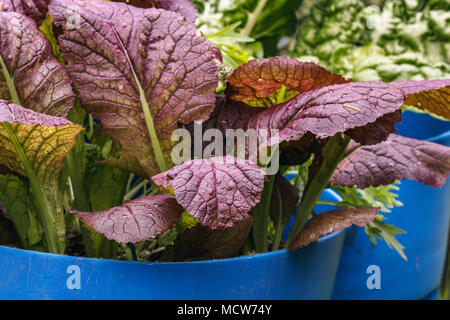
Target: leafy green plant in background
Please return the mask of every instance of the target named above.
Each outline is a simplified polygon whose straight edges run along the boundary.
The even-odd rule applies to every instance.
[[[410,1],[402,0],[372,1],[381,7],[369,6],[370,2],[359,0],[347,0],[341,1],[323,0],[314,2],[310,14],[300,22],[295,43],[295,56],[301,59],[311,59],[333,71],[344,75],[358,81],[378,80],[389,81],[417,79],[436,79],[448,77],[450,70],[448,53],[449,33],[450,28],[448,16],[449,6],[448,1]]]

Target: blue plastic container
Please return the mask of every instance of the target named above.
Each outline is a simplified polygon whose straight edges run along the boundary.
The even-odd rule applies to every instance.
[[[399,200],[404,203],[404,207],[395,207],[391,213],[386,214],[387,222],[407,231],[407,234],[397,236],[399,242],[404,245],[408,261],[404,261],[395,251],[389,248],[381,239],[376,246],[372,245],[363,229],[353,227],[347,229],[346,236],[332,298],[337,299],[436,299],[445,263],[450,214],[450,181],[438,189],[426,186],[413,181],[403,180],[400,185]],[[405,112],[403,116],[403,120],[396,133],[409,137],[431,141],[450,146],[450,122],[441,121],[427,115]],[[368,289],[367,280],[373,274],[366,269],[372,265],[380,266],[381,284],[381,289]]]
[[[170,263],[151,263],[119,261],[73,257],[28,251],[0,246],[0,299],[188,299],[329,299],[333,288],[333,284],[345,235],[344,230],[333,233],[306,247],[290,252],[286,250],[227,259],[196,262]],[[332,192],[326,190],[322,196],[323,200],[337,200]]]

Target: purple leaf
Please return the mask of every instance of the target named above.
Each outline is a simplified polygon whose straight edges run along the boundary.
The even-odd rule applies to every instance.
[[[259,108],[252,107],[244,103],[227,99],[227,98],[218,96],[216,100],[216,105],[208,120],[203,122],[203,129],[204,131],[212,128],[220,130],[224,135],[227,129],[235,129],[233,130],[241,129],[246,130],[249,119],[263,110]]]
[[[213,229],[231,227],[248,216],[247,214],[261,199],[265,178],[264,171],[248,161],[227,156],[228,157],[215,157],[208,159],[196,159],[177,166],[151,178],[155,183],[166,188],[172,187],[177,200],[189,214],[198,219],[200,223]]]
[[[124,2],[139,8],[158,8],[179,13],[186,18],[188,22],[195,23],[197,16],[197,10],[196,10],[193,2],[186,0],[112,0],[118,2]]]
[[[356,141],[366,142],[367,138],[363,131],[359,132],[354,129],[367,126],[371,127],[378,126],[377,121],[381,121],[390,123],[399,119],[397,113],[404,101],[404,93],[400,90],[382,82],[354,82],[350,83],[330,86],[303,93],[293,99],[264,111],[251,118],[248,125],[249,128],[260,129],[270,128],[279,130],[280,141],[289,141],[298,139],[307,132],[311,132],[319,138],[326,138],[341,132],[349,132]],[[384,130],[375,132],[370,136],[369,143],[382,141],[387,138],[387,131],[394,130],[393,126],[383,125]],[[273,144],[278,141],[272,141],[268,144]],[[393,120],[389,119],[392,115]]]
[[[216,87],[218,82],[218,72],[211,44],[203,38],[195,35],[195,26],[186,22],[184,18],[176,13],[159,9],[143,9],[121,3],[96,0],[86,1],[66,0],[52,0],[49,8],[57,26],[64,26],[65,32],[59,39],[62,55],[68,63],[67,68],[79,93],[83,107],[101,122],[103,130],[121,144],[122,149],[128,156],[135,157],[148,177],[161,172],[161,157],[165,160],[169,168],[171,163],[171,149],[177,142],[171,140],[171,133],[183,124],[207,119],[214,108]],[[71,25],[73,12],[70,8],[77,8],[80,25]]]
[[[292,250],[303,247],[313,242],[317,241],[320,237],[330,233],[336,231],[349,227],[353,224],[362,227],[374,220],[378,212],[378,208],[368,207],[361,207],[357,208],[349,208],[339,209],[319,214],[308,221],[303,230],[299,233],[294,241],[288,249]]]
[[[237,223],[234,227],[221,229],[212,230],[205,226],[198,224],[192,228],[185,231],[177,237],[173,245],[168,246],[158,261],[187,261],[213,259],[220,259],[234,256],[239,252],[244,245],[251,230],[253,219],[250,215],[249,217]]]
[[[325,69],[310,62],[301,62],[296,59],[288,57],[273,57],[275,58],[265,59],[253,60],[235,69],[228,81],[226,93],[229,98],[240,101],[252,101],[268,97],[283,85],[295,90],[300,93],[335,84],[345,83],[350,81],[338,75],[333,74]]]
[[[339,165],[337,169],[330,180],[337,185],[348,186],[356,186],[362,189],[370,186],[387,185],[392,183],[398,179],[409,179],[423,183],[434,187],[438,187],[444,184],[449,174],[450,168],[450,148],[442,145],[430,142],[422,141],[391,134],[387,140],[376,145],[366,146],[362,146],[353,150]]]
[[[433,80],[411,81],[401,81],[393,82],[390,84],[402,90],[407,94],[405,104],[408,105],[413,106],[422,110],[428,111],[450,120],[450,79],[445,79],[443,80]]]
[[[60,127],[63,126],[73,125],[73,123],[68,120],[64,118],[58,117],[36,112],[32,110],[23,107],[9,102],[4,100],[0,100],[0,122],[8,122],[12,124],[18,124],[31,125]]]
[[[0,99],[5,99],[35,111],[57,116],[66,117],[74,102],[74,96],[69,75],[65,68],[59,63],[54,55],[50,44],[46,37],[38,30],[35,23],[29,18],[17,13],[8,13],[0,12]]]
[[[183,209],[171,195],[157,195],[138,198],[120,206],[97,212],[81,212],[73,210],[70,212],[76,215],[82,220],[91,226],[98,232],[103,234],[110,240],[114,240],[120,243],[137,243],[154,237],[167,231],[172,228],[181,215]]]
[[[45,18],[48,10],[48,4],[49,0],[1,0],[0,5],[0,11],[7,12],[15,12],[26,15],[35,20],[38,26],[41,25]]]
[[[283,175],[277,174],[275,182],[272,193],[272,196],[270,204],[270,215],[275,225],[277,225],[279,220],[280,214],[280,208],[282,207],[281,216],[281,221],[282,225],[286,224],[294,213],[297,205],[300,199],[300,194],[298,189],[287,180]],[[281,207],[280,206],[280,198],[281,200]]]

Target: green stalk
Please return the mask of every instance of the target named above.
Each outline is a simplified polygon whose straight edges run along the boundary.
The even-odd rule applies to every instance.
[[[123,197],[123,203],[130,201],[138,192],[138,191],[144,187],[145,187],[148,182],[148,180],[144,180],[137,185],[131,190]],[[145,192],[144,193],[145,195]]]
[[[272,249],[272,251],[274,251],[278,250],[280,246],[282,233],[283,229],[283,209],[282,197],[279,188],[276,189],[279,205],[279,210],[278,219],[276,227],[276,232],[274,241]]]
[[[82,171],[78,164],[81,162],[76,160],[78,157],[74,150],[76,149],[72,149],[68,154],[65,159],[67,167],[71,181],[74,194],[74,205],[76,210],[87,212],[91,211],[90,206],[84,187],[83,182]]]
[[[311,213],[319,198],[323,191],[326,187],[333,173],[342,159],[350,139],[346,136],[343,142],[341,136],[342,135],[338,134],[331,138],[322,150],[323,159],[319,169],[314,177],[310,178],[311,180],[306,188],[299,206],[297,214],[295,218],[293,227],[286,242],[286,247],[289,247],[303,227]]]
[[[45,232],[45,236],[48,248],[51,253],[58,253],[62,254],[64,251],[64,239],[58,239],[56,228],[56,222],[49,207],[43,191],[36,175],[22,147],[9,123],[5,122],[2,123],[10,138],[23,165],[29,181],[32,192],[32,194],[40,220],[43,225]]]
[[[269,215],[272,193],[276,175],[268,176],[268,180],[265,184],[261,202],[254,208],[253,213],[253,234],[256,252],[267,252],[268,248],[268,233]]]
[[[0,56],[0,66],[2,70],[2,72],[6,81],[7,86],[9,90],[11,98],[11,102],[18,105],[22,105],[21,104],[13,79],[10,75],[7,68],[5,63],[1,55]]]
[[[267,0],[259,0],[257,5],[254,11],[249,13],[248,16],[247,22],[245,26],[241,31],[241,34],[249,37],[256,23],[258,18],[262,12],[267,2]]]

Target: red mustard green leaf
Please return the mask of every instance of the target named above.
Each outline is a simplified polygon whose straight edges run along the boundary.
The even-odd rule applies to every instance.
[[[303,230],[299,233],[294,241],[288,249],[292,250],[303,247],[313,242],[317,241],[320,237],[330,233],[336,231],[349,227],[353,224],[362,227],[374,220],[378,212],[378,208],[370,207],[360,207],[356,208],[347,208],[339,209],[319,214],[308,221]]]
[[[221,229],[212,230],[205,226],[198,224],[192,228],[188,229],[178,236],[173,245],[168,246],[159,260],[164,262],[177,261],[187,261],[213,259],[218,259],[230,257],[237,255],[244,245],[250,232],[252,226],[253,218],[249,217],[237,223],[234,227]]]
[[[74,102],[74,96],[69,75],[53,54],[51,46],[46,37],[37,29],[36,25],[31,19],[20,14],[0,12],[0,98],[21,105],[26,108],[39,112],[62,117],[66,117]]]
[[[263,110],[261,109],[252,107],[242,102],[230,100],[225,97],[219,97],[219,95],[216,99],[216,105],[214,110],[211,114],[208,120],[203,122],[203,131],[213,128],[214,129],[220,129],[225,135],[226,129],[240,129],[247,130],[247,124],[250,118]]]
[[[362,127],[356,127],[347,131],[346,134],[356,141],[360,142],[362,144],[367,145],[376,144],[382,141],[386,140],[389,135],[396,130],[396,124],[402,121],[402,112],[400,109],[394,112],[386,114],[379,118],[374,122],[366,125]]]
[[[288,57],[273,57],[275,58],[265,59],[253,60],[235,69],[228,81],[226,93],[229,98],[240,101],[252,101],[268,97],[277,91],[282,85],[295,90],[300,93],[327,86],[349,82],[352,81],[332,73],[321,67],[309,62],[301,62],[296,59]]]
[[[371,186],[387,185],[392,183],[398,179],[410,179],[428,185],[435,187],[439,187],[444,184],[449,174],[450,168],[450,148],[439,144],[408,138],[393,134],[391,134],[387,140],[376,145],[366,146],[361,146],[355,149],[353,144],[353,150],[338,166],[331,179],[334,184],[344,186],[356,186],[361,189]]]
[[[396,114],[403,104],[404,94],[401,90],[382,82],[353,82],[345,84],[334,85],[306,92],[284,103],[266,110],[254,116],[249,120],[248,127],[255,129],[279,129],[279,141],[290,141],[298,139],[307,132],[311,132],[319,138],[326,138],[341,132],[349,132],[357,142],[365,142],[366,137],[353,129],[360,127],[373,127],[377,121],[388,121],[383,116],[389,115],[398,120]],[[378,131],[379,135],[371,136],[370,143],[386,140],[386,131]],[[390,130],[396,129],[392,126],[383,126]],[[270,145],[278,142],[271,141]]]
[[[171,148],[178,142],[170,140],[172,132],[179,128],[179,124],[187,124],[195,120],[199,121],[207,119],[214,108],[215,92],[218,81],[218,72],[212,49],[213,45],[200,36],[196,36],[195,25],[186,23],[185,18],[176,13],[160,9],[144,9],[121,3],[102,1],[52,0],[49,8],[56,25],[65,27],[64,34],[59,37],[59,41],[62,55],[68,63],[67,68],[79,93],[83,107],[101,122],[103,130],[121,144],[122,150],[130,156],[136,158],[146,175],[150,177],[171,167]],[[69,9],[75,7],[81,24],[77,25],[70,23],[74,10]]]
[[[39,25],[41,25],[45,18],[48,10],[48,4],[49,0],[0,0],[0,12],[15,12],[26,15],[33,19]]]
[[[180,14],[186,18],[188,22],[195,23],[197,16],[197,10],[196,10],[193,2],[186,0],[112,0],[118,2],[124,2],[139,8],[157,8],[166,10],[176,12]]]
[[[105,235],[107,239],[116,241],[120,243],[137,243],[152,238],[167,231],[172,228],[181,215],[183,210],[172,196],[168,195],[157,195],[139,198],[128,202],[124,205],[97,212],[81,212],[73,210],[70,212],[76,215],[83,221],[93,227],[96,231]]]
[[[186,211],[199,220],[200,223],[213,229],[231,227],[248,216],[247,213],[260,201],[264,185],[265,175],[264,171],[248,161],[227,156],[225,157],[215,157],[208,159],[196,159],[177,166],[168,171],[152,177],[153,182],[166,188],[172,187],[178,202]]]
[[[411,81],[402,81],[392,82],[391,84],[398,88],[402,89],[406,94],[405,104],[411,106],[436,114],[450,120],[450,79],[445,79],[441,80],[433,80]]]

